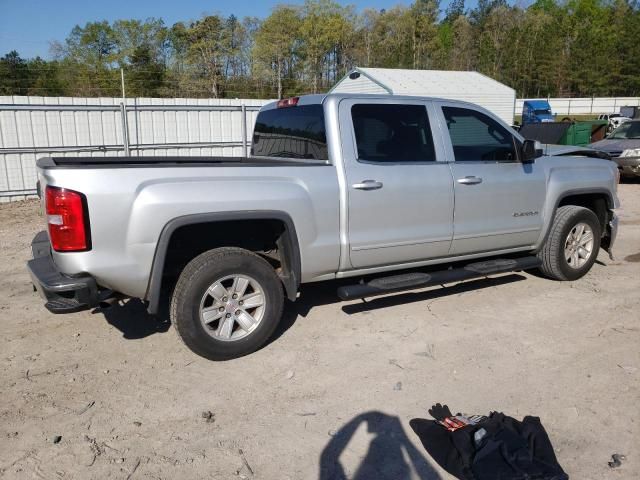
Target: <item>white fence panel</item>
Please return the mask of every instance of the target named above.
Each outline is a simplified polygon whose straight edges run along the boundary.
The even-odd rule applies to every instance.
[[[236,99],[190,99],[182,98],[168,99],[148,98],[126,99],[127,136],[123,134],[122,98],[29,97],[21,96],[0,96],[0,202],[21,199],[34,195],[37,178],[35,163],[37,158],[48,156],[124,156],[126,143],[132,156],[242,156],[250,141],[258,109],[270,100]],[[247,137],[241,138],[244,130]]]
[[[620,107],[627,106],[640,106],[640,97],[589,97],[585,98],[540,98],[516,99],[516,114],[521,115],[524,100],[548,100],[553,113],[566,116],[575,115],[596,115],[614,113],[619,113]]]

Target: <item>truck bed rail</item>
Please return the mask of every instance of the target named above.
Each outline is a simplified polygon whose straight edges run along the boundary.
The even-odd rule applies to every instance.
[[[146,167],[204,166],[315,166],[330,165],[330,161],[312,159],[281,157],[233,157],[211,156],[194,157],[180,156],[162,156],[136,157],[132,156],[122,157],[90,157],[45,157],[38,159],[37,166],[41,168],[108,168],[115,167],[120,168],[133,167],[137,168]]]

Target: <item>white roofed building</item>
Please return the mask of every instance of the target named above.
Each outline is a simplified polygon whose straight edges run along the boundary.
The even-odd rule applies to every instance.
[[[493,79],[475,71],[451,71],[372,68],[362,68],[356,67],[337,83],[330,91],[337,93],[359,93],[405,95],[443,98],[470,102],[482,106],[510,124],[514,122],[516,95],[515,90]]]

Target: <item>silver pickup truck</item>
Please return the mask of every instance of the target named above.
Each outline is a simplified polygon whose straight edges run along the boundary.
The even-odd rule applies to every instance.
[[[170,318],[181,338],[195,353],[211,359],[226,359],[250,353],[266,343],[281,318],[285,297],[294,302],[301,284],[350,277],[354,282],[343,281],[336,294],[343,299],[363,298],[505,272],[534,269],[555,280],[575,280],[589,272],[601,247],[611,252],[617,229],[617,166],[611,161],[589,157],[588,151],[569,156],[545,155],[538,143],[524,139],[490,112],[471,104],[440,99],[378,95],[329,94],[290,98],[266,105],[257,116],[250,158],[187,157],[43,158],[38,161],[39,187],[49,229],[33,239],[33,260],[27,262],[33,281],[51,312],[64,313],[94,307],[115,295],[142,298],[153,315],[163,300],[170,300]]]

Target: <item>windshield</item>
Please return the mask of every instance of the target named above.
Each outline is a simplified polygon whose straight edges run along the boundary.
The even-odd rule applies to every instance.
[[[612,139],[640,139],[640,122],[626,122],[614,130],[607,138]]]
[[[536,115],[551,115],[551,110],[549,109],[537,109],[534,111]]]

